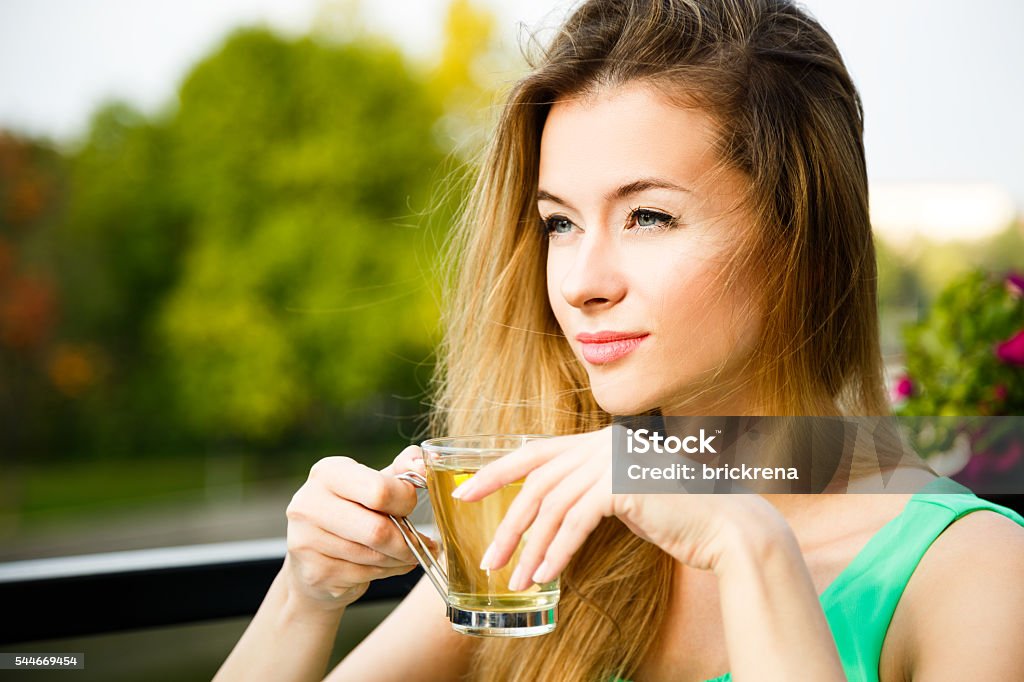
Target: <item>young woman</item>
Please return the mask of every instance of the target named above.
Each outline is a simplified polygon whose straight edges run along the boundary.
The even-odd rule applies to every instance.
[[[547,433],[560,436],[529,445],[481,471],[458,491],[468,503],[523,475],[528,483],[503,522],[485,561],[495,568],[505,565],[524,530],[531,529],[512,588],[562,575],[558,628],[549,635],[524,639],[478,639],[453,633],[437,595],[426,579],[334,670],[328,680],[701,681],[1021,679],[1024,675],[1024,517],[969,494],[940,494],[954,484],[922,468],[896,471],[915,494],[851,495],[611,495],[610,415],[886,415],[875,300],[875,257],[870,228],[860,100],[831,38],[810,16],[784,0],[590,0],[575,10],[535,67],[511,92],[455,239],[446,271],[457,273],[448,296],[434,434]],[[288,507],[288,556],[266,599],[216,679],[320,680],[346,606],[359,598],[371,580],[409,571],[414,560],[385,514],[407,515],[416,503],[412,487],[392,475],[423,466],[413,445],[380,473],[346,458],[321,459]]]

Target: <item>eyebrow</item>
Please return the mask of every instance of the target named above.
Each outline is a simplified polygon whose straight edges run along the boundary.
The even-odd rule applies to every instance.
[[[669,181],[654,177],[649,177],[636,180],[621,186],[606,194],[604,198],[606,202],[611,202],[651,189],[667,189],[682,192],[691,192],[688,188],[683,187]],[[571,208],[571,204],[553,194],[540,188],[537,193],[537,201],[548,200]]]

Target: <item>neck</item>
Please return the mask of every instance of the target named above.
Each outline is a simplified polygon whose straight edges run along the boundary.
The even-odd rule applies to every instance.
[[[739,416],[754,415],[758,413],[757,402],[751,392],[736,389],[716,392],[709,389],[704,389],[690,394],[675,402],[661,407],[660,411],[663,416]]]
[[[800,494],[781,493],[777,494],[763,494],[762,497],[775,507],[784,518],[792,524],[806,518],[811,514],[816,514],[823,502],[828,502],[837,495],[831,494]]]
[[[766,402],[760,399],[750,382],[737,381],[713,387],[706,386],[693,389],[679,399],[660,407],[662,416],[770,416],[765,414]],[[807,394],[802,396],[801,405],[790,405],[786,413],[791,414],[794,409],[800,414],[818,416],[843,416],[834,399],[816,387],[809,387]]]
[[[850,482],[848,486],[849,493],[805,494],[763,494],[763,498],[773,505],[793,528],[806,528],[812,526],[814,521],[824,517],[822,510],[833,504],[874,504],[883,499],[894,499],[901,496],[904,502],[907,496],[916,492],[939,476],[929,467],[911,466],[900,466],[889,473],[887,484],[883,484],[881,474],[861,477]],[[889,494],[879,495],[881,491]]]

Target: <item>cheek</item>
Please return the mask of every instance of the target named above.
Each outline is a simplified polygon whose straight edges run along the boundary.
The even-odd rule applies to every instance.
[[[687,271],[681,266],[677,270],[663,274],[656,293],[651,299],[657,301],[662,325],[677,332],[673,338],[677,340],[686,339],[688,343],[692,342],[691,334],[685,332],[679,333],[679,329],[689,329],[691,332],[706,322],[705,318],[713,308],[709,303],[710,273]]]
[[[671,245],[659,249],[646,245],[644,249],[637,249],[629,254],[628,266],[634,288],[640,296],[654,306],[648,313],[657,315],[662,326],[673,326],[692,322],[694,312],[701,307],[701,302],[714,292],[711,280],[714,274],[712,263],[696,249]]]
[[[691,263],[679,263],[669,271],[661,273],[661,285],[658,292],[651,299],[657,302],[655,313],[661,316],[660,324],[669,335],[669,343],[673,354],[680,354],[684,357],[709,359],[714,356],[729,352],[738,333],[737,324],[744,322],[742,312],[736,309],[734,297],[730,291],[723,289],[727,285],[720,271],[708,263]]]
[[[546,261],[546,288],[549,305],[555,316],[560,326],[564,331],[565,323],[564,314],[568,304],[561,294],[559,285],[562,276],[559,263],[556,257],[551,256],[549,251]]]

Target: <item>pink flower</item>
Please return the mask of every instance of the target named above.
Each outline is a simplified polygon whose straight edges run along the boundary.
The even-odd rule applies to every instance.
[[[1024,328],[1009,339],[1000,343],[996,344],[994,351],[999,360],[1009,365],[1024,366]]]
[[[901,406],[913,393],[913,383],[910,379],[909,375],[904,374],[892,384],[889,387],[889,402],[896,406]]]
[[[993,392],[996,399],[1000,401],[1005,401],[1008,395],[1008,391],[1007,387],[1003,384],[999,384],[994,387]]]
[[[1001,449],[974,454],[969,460],[966,465],[954,478],[969,487],[978,487],[1007,477],[1015,468],[1019,468],[1024,457],[1024,447],[1020,442],[1012,441],[1004,444]]]
[[[893,388],[893,394],[896,399],[905,399],[911,396],[913,392],[913,384],[908,375],[903,375],[896,383]]]
[[[1009,293],[1013,296],[1018,298],[1024,296],[1024,275],[1010,271],[1005,278],[1006,287]]]

